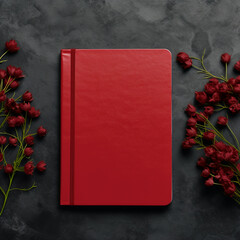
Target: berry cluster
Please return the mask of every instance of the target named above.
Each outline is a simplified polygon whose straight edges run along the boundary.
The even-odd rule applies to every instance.
[[[5,174],[9,174],[9,184],[7,189],[5,191],[0,185],[0,193],[2,193],[4,197],[3,205],[0,211],[0,215],[2,214],[8,198],[10,191],[17,190],[21,190],[25,191],[30,190],[36,187],[35,182],[29,189],[12,187],[14,177],[18,172],[22,172],[28,175],[33,175],[35,169],[40,172],[44,172],[46,169],[46,164],[43,160],[39,161],[35,164],[32,157],[34,152],[33,148],[34,142],[36,137],[40,138],[45,136],[47,134],[47,130],[42,126],[38,127],[37,131],[31,132],[31,124],[34,119],[40,117],[40,111],[36,109],[32,104],[33,98],[32,93],[28,91],[16,98],[15,97],[15,92],[9,96],[11,92],[19,86],[20,81],[24,76],[23,72],[21,68],[10,65],[5,70],[0,68],[0,170],[4,170]],[[0,63],[4,63],[8,60],[1,60],[8,52],[12,53],[17,52],[19,48],[15,40],[11,40],[5,44],[6,50],[0,57]],[[14,160],[8,159],[8,151],[13,150],[17,148],[17,154]]]
[[[203,91],[195,91],[196,106],[189,104],[185,110],[188,116],[186,132],[186,137],[182,144],[182,149],[189,149],[196,145],[199,149],[203,149],[205,155],[198,160],[197,165],[202,168],[201,176],[208,179],[205,180],[205,185],[208,186],[218,185],[222,187],[224,191],[228,196],[233,197],[239,204],[240,194],[240,165],[239,161],[240,147],[239,142],[233,130],[230,128],[228,115],[224,116],[219,116],[215,124],[212,124],[209,119],[216,112],[227,110],[231,114],[237,114],[240,110],[240,76],[233,78],[227,78],[227,67],[232,57],[227,53],[221,54],[221,61],[225,66],[225,75],[219,76],[214,75],[207,70],[204,64],[204,53],[202,57],[203,58],[191,57],[186,53],[182,52],[177,55],[177,60],[184,69],[187,69],[193,67],[199,72],[203,74],[205,79],[208,78],[209,80],[205,85]],[[224,128],[228,129],[232,135],[234,140],[234,144],[225,138],[222,132]],[[240,71],[240,61],[234,65],[235,70]],[[200,66],[193,65],[193,60],[200,62]]]

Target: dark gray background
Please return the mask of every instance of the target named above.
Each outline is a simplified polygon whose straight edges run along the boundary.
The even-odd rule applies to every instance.
[[[12,38],[17,40],[21,48],[17,54],[8,56],[9,63],[22,67],[27,76],[22,82],[18,92],[21,93],[27,89],[31,90],[35,98],[34,105],[41,109],[42,114],[35,124],[35,129],[41,123],[49,130],[46,138],[34,148],[34,159],[39,160],[45,160],[48,165],[47,171],[43,176],[37,175],[29,178],[21,177],[15,181],[15,185],[28,186],[35,179],[38,185],[37,189],[27,193],[17,192],[11,194],[4,214],[0,219],[0,239],[6,239],[45,240],[49,239],[74,240],[182,240],[221,240],[240,239],[240,209],[233,201],[225,197],[219,189],[207,189],[203,184],[199,171],[196,167],[196,159],[202,153],[194,151],[187,153],[182,152],[180,145],[183,139],[186,117],[183,110],[187,104],[193,101],[194,91],[203,87],[203,80],[193,69],[184,73],[174,60],[178,51],[185,51],[197,57],[206,47],[207,51],[206,64],[210,70],[216,73],[222,73],[219,57],[222,52],[228,52],[233,55],[232,67],[234,62],[240,58],[240,1],[211,0],[185,1],[169,0],[58,0],[53,1],[45,0],[1,0],[0,5],[0,42],[3,49],[5,40]],[[173,201],[170,206],[157,208],[140,208],[104,207],[100,208],[64,207],[59,207],[59,112],[60,68],[59,54],[61,48],[167,48],[172,52],[173,58]],[[0,66],[5,68],[7,64]]]

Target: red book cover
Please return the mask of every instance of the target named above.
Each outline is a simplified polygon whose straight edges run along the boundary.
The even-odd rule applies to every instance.
[[[171,53],[166,49],[93,50],[67,49],[61,51],[61,160],[60,205],[166,205],[170,203],[172,198],[172,154],[171,109]]]

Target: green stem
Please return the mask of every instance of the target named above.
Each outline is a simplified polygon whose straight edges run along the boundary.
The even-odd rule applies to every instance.
[[[3,156],[3,160],[5,165],[7,165],[7,160],[6,162],[5,154],[3,150],[3,145],[1,145],[1,152]]]
[[[239,204],[240,204],[240,201],[236,198],[232,198]]]
[[[9,183],[8,188],[5,194],[4,200],[0,214],[0,216],[1,216],[4,210],[8,197],[11,187],[13,179],[15,173],[13,171],[13,174],[11,175]]]
[[[0,57],[0,61],[8,52],[8,50],[6,50]],[[2,61],[6,61],[8,60],[4,60]]]
[[[28,129],[27,127],[26,136],[30,130],[32,121],[32,117],[29,122]],[[25,138],[26,138],[26,137],[25,136]]]
[[[228,80],[227,71],[227,63],[225,63],[225,79]]]
[[[3,87],[3,81],[5,80],[1,79],[0,82],[0,91],[2,91]]]
[[[5,196],[6,193],[5,192],[1,186],[0,189],[4,196]]]
[[[16,78],[12,78],[12,79],[13,80],[9,81],[11,77],[9,77],[6,85],[3,90],[6,94],[8,91],[8,89],[12,82],[13,83],[15,79]]]
[[[233,147],[239,152],[240,152],[240,150],[238,149],[232,144],[227,140],[225,138],[211,123],[209,120],[203,116],[203,118],[205,118],[205,119],[211,128],[213,129],[217,136],[227,143],[229,145]]]
[[[237,192],[236,190],[235,193],[239,198],[240,196]]]
[[[232,182],[237,184],[240,185],[240,183],[236,181],[232,181]]]
[[[6,122],[9,115],[8,113],[2,122],[0,126],[0,129],[4,126],[5,122]]]
[[[38,134],[36,133],[31,133],[33,134],[29,134],[25,137],[29,136],[33,136]]]
[[[214,182],[214,185],[218,185],[222,186],[222,184]]]
[[[23,96],[21,94],[19,97],[14,100],[17,101]]]
[[[230,127],[228,123],[227,126],[229,130],[233,136],[237,144],[239,151],[240,149],[240,147],[239,142],[236,136]]]
[[[17,138],[15,135],[7,133],[8,132],[0,132],[0,134],[4,135],[8,135],[14,138]]]
[[[19,133],[17,128],[15,128],[16,135],[8,133],[4,131],[0,132],[0,134],[7,135],[18,139],[19,145],[18,154],[17,152],[16,158],[13,164],[13,168],[14,170],[12,174],[9,174],[9,183],[8,188],[5,192],[2,187],[0,187],[0,191],[4,196],[4,201],[0,212],[0,216],[1,216],[3,212],[6,205],[7,201],[10,191],[18,190],[21,191],[28,191],[32,189],[37,187],[35,183],[35,181],[32,186],[28,188],[12,188],[12,184],[14,176],[17,171],[21,171],[25,168],[23,167],[18,168],[21,164],[22,160],[26,157],[24,154],[24,150],[27,146],[24,142],[25,137],[28,136],[35,135],[36,133],[31,134],[27,133],[30,131],[31,123],[31,119],[29,122],[27,119],[27,112],[26,114],[24,123],[22,127],[22,134]],[[3,155],[4,163],[7,164],[4,153],[8,145],[7,144],[5,148],[4,149],[2,145],[0,148]],[[4,121],[6,121],[7,117],[6,117]],[[0,127],[4,125],[2,123]]]
[[[32,189],[37,187],[35,183],[35,181],[32,186],[28,188],[11,188],[10,191],[18,190],[21,191],[28,191]]]
[[[206,49],[205,48],[201,59],[200,58],[192,57],[189,58],[194,59],[200,62],[201,66],[202,67],[198,67],[194,65],[191,66],[197,70],[199,71],[197,72],[204,74],[206,79],[213,78],[215,78],[226,82],[226,79],[223,77],[221,77],[214,75],[207,70],[204,64],[204,58]]]

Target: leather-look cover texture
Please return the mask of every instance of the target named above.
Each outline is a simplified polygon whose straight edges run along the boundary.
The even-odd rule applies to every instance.
[[[61,51],[61,178],[60,205],[166,205],[170,203],[172,198],[172,143],[171,120],[171,55],[168,50],[162,49],[96,50],[67,49]]]

